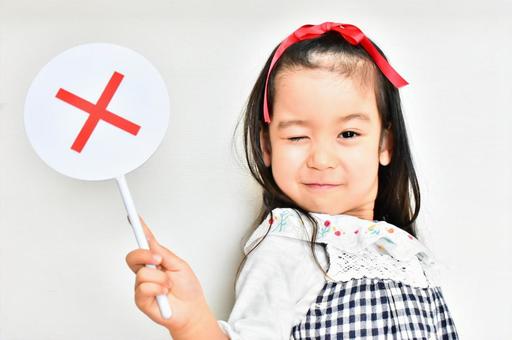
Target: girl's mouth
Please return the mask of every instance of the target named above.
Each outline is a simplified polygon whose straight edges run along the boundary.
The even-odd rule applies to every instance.
[[[306,183],[306,186],[309,188],[317,190],[329,189],[334,188],[340,186],[336,184],[329,184],[311,183]]]

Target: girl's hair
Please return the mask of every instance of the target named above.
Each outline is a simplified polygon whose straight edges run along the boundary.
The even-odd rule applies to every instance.
[[[393,138],[391,162],[386,166],[378,165],[378,191],[374,206],[374,220],[382,220],[392,224],[416,236],[416,221],[420,208],[420,191],[414,168],[401,107],[401,102],[398,89],[383,75],[365,49],[358,45],[351,45],[338,32],[330,31],[314,39],[300,41],[290,46],[276,63],[269,78],[268,95],[269,113],[272,117],[272,107],[275,94],[275,80],[277,75],[284,71],[302,68],[312,69],[324,67],[325,61],[320,65],[315,57],[329,56],[330,70],[349,76],[357,74],[364,78],[373,75],[374,92],[381,121],[381,145],[383,138],[382,130],[388,128]],[[263,100],[266,77],[274,54],[279,46],[275,47],[258,77],[249,97],[243,116],[243,134],[245,158],[249,169],[254,179],[261,185],[263,202],[261,210],[253,225],[253,229],[260,225],[268,214],[273,218],[272,210],[276,208],[293,208],[301,218],[301,212],[311,223],[313,230],[310,245],[313,257],[319,268],[326,274],[315,253],[315,244],[318,225],[315,218],[289,198],[278,186],[274,180],[271,167],[265,166],[260,145],[260,131],[270,147],[269,126],[263,119]],[[246,259],[248,254],[243,259],[237,271],[237,278]],[[270,227],[261,241],[252,248],[249,253],[253,251],[270,232]],[[410,186],[414,197],[414,211],[411,203]],[[374,44],[382,56],[387,59],[379,47]],[[238,121],[234,134],[242,122]]]

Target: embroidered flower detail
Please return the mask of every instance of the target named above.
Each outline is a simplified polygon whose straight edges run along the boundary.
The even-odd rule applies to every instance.
[[[329,231],[331,229],[330,226],[325,226],[325,223],[324,225],[319,232],[320,236],[320,238],[324,237]]]
[[[327,220],[325,220],[322,227],[321,228],[318,233],[319,234],[319,238],[322,238],[326,236],[326,234],[331,233],[338,237],[343,235],[346,234],[343,230],[343,229],[338,227],[338,228],[333,225],[332,225],[331,221]]]
[[[386,237],[384,237],[383,240],[389,243],[394,244],[396,243]]]
[[[394,228],[390,228],[386,230],[389,232],[387,233],[394,233],[395,229],[394,231]]]
[[[374,225],[369,226],[367,232],[368,233],[369,231],[369,234],[374,235],[379,235],[380,233],[380,229],[378,228],[376,228],[376,224],[372,224]]]
[[[359,232],[359,229],[358,229],[353,232],[356,234],[360,233]]]
[[[274,215],[274,219],[270,218],[269,221],[270,225],[271,224],[275,223],[275,225],[272,230],[272,231],[276,231],[280,232],[284,231],[287,225],[287,220],[291,214],[287,211],[281,211],[280,210],[279,215]]]

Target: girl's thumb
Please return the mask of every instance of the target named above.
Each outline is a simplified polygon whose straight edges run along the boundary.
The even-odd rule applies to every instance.
[[[154,235],[141,216],[139,216],[140,221],[142,226],[144,230],[145,235],[149,243],[158,243]]]
[[[157,242],[152,232],[147,225],[141,216],[139,216],[139,219],[143,229],[145,235],[147,240],[151,243],[152,242]],[[128,222],[133,226],[132,222],[129,215],[127,215]]]

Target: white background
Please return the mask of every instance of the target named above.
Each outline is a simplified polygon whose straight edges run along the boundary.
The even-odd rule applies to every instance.
[[[422,192],[422,208],[419,221],[428,246],[448,265],[443,290],[461,339],[509,339],[512,333],[511,269],[512,145],[512,85],[511,2],[501,1],[316,1],[98,1],[49,1],[5,0],[0,3],[0,340],[35,339],[167,339],[169,333],[139,312],[133,301],[134,276],[125,263],[125,255],[136,246],[115,182],[83,182],[67,178],[47,167],[31,149],[23,128],[23,105],[26,92],[34,76],[52,57],[70,47],[89,42],[109,42],[132,48],[150,60],[165,78],[171,99],[171,116],[168,133],[152,159],[127,176],[137,207],[162,242],[191,264],[201,281],[212,309],[220,320],[227,318],[234,300],[233,279],[241,257],[242,240],[260,206],[260,193],[231,146],[232,133],[253,84],[269,53],[278,42],[301,24],[332,21],[356,24],[384,50],[391,63],[410,84],[401,90],[407,127]]]

